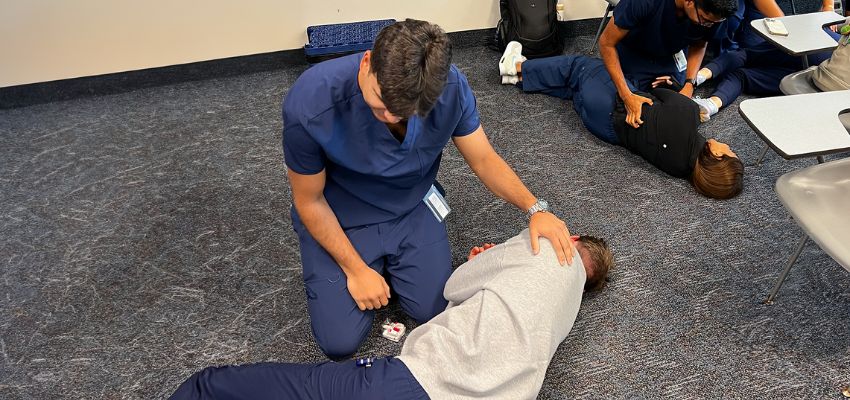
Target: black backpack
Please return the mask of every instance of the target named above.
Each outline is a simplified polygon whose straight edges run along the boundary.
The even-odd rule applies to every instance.
[[[497,46],[503,51],[509,41],[518,41],[523,45],[522,55],[528,58],[537,58],[561,55],[563,50],[563,42],[558,30],[558,25],[556,5],[556,0],[500,0],[500,8],[501,18],[496,28],[495,39]]]

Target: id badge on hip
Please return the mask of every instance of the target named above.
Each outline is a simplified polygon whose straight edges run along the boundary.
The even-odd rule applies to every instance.
[[[443,222],[451,210],[444,198],[434,185],[432,185],[423,199],[423,201],[431,211],[439,222]]]
[[[682,50],[679,51],[679,52],[674,55],[675,64],[678,71],[678,72],[682,72],[686,70],[687,68],[687,60]]]

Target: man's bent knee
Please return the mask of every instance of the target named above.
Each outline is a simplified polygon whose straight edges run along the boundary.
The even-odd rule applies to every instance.
[[[357,329],[340,329],[329,332],[316,332],[314,328],[314,336],[317,343],[322,352],[331,360],[339,360],[344,359],[356,353],[360,345],[365,339],[366,334],[370,331],[371,322],[362,333]]]

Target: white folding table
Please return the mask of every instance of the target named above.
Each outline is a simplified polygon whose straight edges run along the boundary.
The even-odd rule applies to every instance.
[[[751,20],[751,25],[756,31],[760,35],[788,54],[802,57],[805,67],[809,67],[806,55],[819,52],[831,50],[837,47],[837,42],[824,31],[823,27],[843,22],[845,18],[832,11],[810,13],[776,18],[783,22],[789,34],[787,36],[773,35],[769,33],[763,19]]]
[[[822,155],[850,151],[850,134],[839,119],[839,114],[850,112],[850,90],[836,91],[752,99],[745,100],[740,104],[739,112],[752,129],[773,149],[784,158],[788,159],[817,156],[819,162],[823,162]]]

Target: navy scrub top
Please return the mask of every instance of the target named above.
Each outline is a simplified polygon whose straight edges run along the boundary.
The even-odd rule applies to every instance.
[[[686,49],[689,44],[713,37],[717,27],[706,28],[694,23],[685,15],[678,17],[675,0],[622,0],[613,11],[614,23],[622,29],[630,31],[616,46],[623,73],[635,81],[640,91],[650,91],[652,82],[657,76],[668,75],[672,76],[680,83],[684,82],[686,71],[677,71],[674,54]]]
[[[717,25],[710,28],[703,27],[691,21],[686,15],[678,16],[674,0],[622,0],[613,11],[615,24],[622,29],[630,31],[618,45],[627,47],[634,52],[653,59],[671,59],[675,53],[686,48],[689,44],[702,40],[707,40],[713,36]]]
[[[384,123],[376,119],[363,97],[357,78],[362,53],[320,63],[305,71],[293,85],[283,102],[283,147],[286,166],[298,174],[311,175],[326,170],[325,197],[343,228],[386,222],[406,214],[414,209],[423,198],[435,179],[439,167],[443,149],[451,137],[468,135],[481,126],[475,98],[465,76],[452,64],[445,87],[434,107],[427,116],[413,116],[408,119],[406,136],[401,144],[392,134]]]

